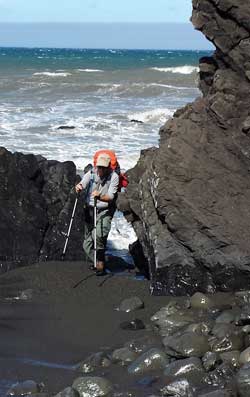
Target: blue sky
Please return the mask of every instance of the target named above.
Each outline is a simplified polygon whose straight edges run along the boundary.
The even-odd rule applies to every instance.
[[[192,7],[192,0],[0,0],[0,21],[3,22],[188,22],[191,15]]]
[[[0,46],[48,47],[111,48],[187,49],[213,49],[211,45],[200,32],[195,31],[189,20],[192,12],[192,0],[0,0]]]

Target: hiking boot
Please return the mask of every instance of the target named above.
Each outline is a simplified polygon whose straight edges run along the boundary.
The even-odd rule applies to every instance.
[[[108,274],[105,269],[101,270],[97,270],[96,272],[96,276],[104,276]]]

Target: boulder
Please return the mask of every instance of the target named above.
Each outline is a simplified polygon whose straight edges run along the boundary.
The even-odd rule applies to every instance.
[[[11,153],[4,148],[0,148],[0,260],[2,269],[7,270],[13,267],[30,264],[40,260],[56,260],[61,258],[75,199],[75,193],[71,190],[77,180],[75,165],[71,162],[62,162],[47,160],[41,156],[36,156],[31,154],[25,155],[21,153]],[[84,214],[81,203],[78,204],[67,252],[67,259],[82,259],[83,255],[81,245]]]
[[[196,393],[194,388],[190,382],[190,381],[184,378],[185,379],[179,379],[172,382],[168,384],[161,389],[161,395],[164,396],[186,397],[195,397]]]
[[[110,366],[111,362],[109,358],[108,357],[107,353],[103,352],[98,352],[92,354],[85,359],[85,360],[81,362],[77,365],[77,369],[81,372],[85,374],[93,372],[98,368],[104,368]]]
[[[248,288],[250,279],[250,247],[249,243],[250,227],[250,181],[249,177],[250,165],[250,110],[250,22],[250,11],[248,3],[242,0],[193,0],[193,9],[192,20],[194,27],[202,32],[214,45],[216,50],[212,56],[201,59],[200,64],[199,86],[202,92],[202,96],[176,113],[160,130],[159,148],[152,148],[142,151],[137,165],[129,171],[129,183],[126,194],[130,209],[124,214],[131,220],[148,263],[151,280],[151,292],[156,295],[192,295],[196,292],[232,291],[239,289]]]
[[[79,397],[79,393],[71,387],[68,387],[66,388],[62,391],[58,393],[55,397]]]
[[[124,348],[121,348],[114,350],[111,357],[113,362],[115,363],[119,363],[124,366],[127,365],[132,362],[137,358],[137,354],[133,351],[126,347],[122,347]]]
[[[134,297],[128,298],[123,300],[120,304],[117,310],[119,311],[128,313],[136,310],[144,308],[144,304],[140,298],[135,296]]]
[[[130,321],[127,321],[123,322],[120,324],[120,328],[124,330],[130,330],[135,331],[147,328],[145,326],[145,325],[142,320],[136,318]]]
[[[202,358],[202,362],[204,367],[206,371],[211,371],[215,369],[222,361],[221,357],[217,353],[208,351],[209,352],[206,352]]]
[[[248,347],[248,348],[241,352],[239,359],[240,364],[245,364],[250,362],[250,347]]]
[[[208,373],[203,379],[205,384],[206,384],[226,389],[228,387],[234,389],[235,383],[234,372],[234,368],[228,363],[223,363],[216,368],[216,369],[211,372]]]
[[[240,352],[236,350],[236,351],[225,352],[220,354],[220,357],[224,363],[227,363],[236,369],[239,369],[240,365]]]
[[[206,295],[199,292],[197,292],[191,297],[190,301],[192,309],[193,308],[200,309],[204,309],[204,310],[208,309],[212,307],[212,303],[210,298]]]
[[[164,371],[164,375],[166,378],[167,382],[173,381],[180,378],[184,378],[192,381],[192,383],[196,382],[200,382],[202,378],[205,374],[205,372],[200,359],[196,357],[193,357],[181,360],[177,360],[167,365]]]
[[[167,354],[176,358],[193,357],[202,357],[209,349],[208,337],[207,336],[194,333],[190,332],[182,332],[184,333],[179,332],[171,336],[168,336],[163,339],[163,342],[165,346]]]
[[[113,388],[112,383],[111,385],[110,381],[105,378],[101,377],[80,377],[76,379],[75,379],[73,383],[72,388],[76,390],[79,394],[80,397],[96,397],[107,396],[112,392]]]
[[[241,397],[249,397],[250,395],[250,363],[247,363],[240,369],[236,376],[236,380],[238,392],[238,395]]]
[[[138,354],[140,354],[152,348],[157,348],[161,349],[163,346],[161,338],[158,335],[155,334],[151,335],[146,335],[129,341],[125,343],[124,347],[125,347]]]
[[[133,362],[128,366],[128,372],[129,374],[138,375],[142,375],[150,371],[158,370],[163,369],[165,368],[169,361],[168,357],[164,351],[157,348],[153,348],[141,355]]]
[[[31,380],[25,380],[27,381],[19,382],[16,383],[7,391],[6,396],[15,396],[20,397],[18,396],[32,395],[37,394],[43,391],[44,387],[44,385],[42,384],[37,384],[35,381]]]

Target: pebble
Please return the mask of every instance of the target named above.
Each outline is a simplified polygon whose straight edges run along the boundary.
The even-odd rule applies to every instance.
[[[80,397],[96,397],[107,396],[112,392],[113,388],[112,384],[111,383],[108,379],[101,377],[91,377],[87,376],[89,377],[80,377],[74,380],[72,387],[74,389],[78,392]]]
[[[131,321],[126,321],[121,323],[120,326],[121,329],[127,330],[131,330],[135,331],[143,329],[145,329],[145,326],[142,320],[138,319],[135,319]]]
[[[129,365],[128,369],[128,373],[131,374],[137,375],[139,374],[143,374],[149,371],[155,370],[159,370],[164,369],[169,362],[169,360],[165,352],[157,348],[153,348],[139,356],[134,362]]]
[[[67,388],[57,394],[55,397],[79,397],[79,393],[71,387],[67,387]]]
[[[142,300],[138,297],[135,296],[135,297],[128,298],[122,301],[118,308],[119,311],[126,312],[131,312],[140,309],[144,308],[144,304]]]

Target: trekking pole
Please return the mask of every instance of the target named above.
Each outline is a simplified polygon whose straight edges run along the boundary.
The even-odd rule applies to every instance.
[[[97,197],[94,197],[94,264],[95,270],[97,267],[97,236],[96,232],[97,218]]]
[[[73,210],[69,226],[67,234],[65,243],[63,251],[61,258],[62,262],[64,259],[67,247],[70,234],[73,221],[77,205],[78,199],[78,193],[75,200],[75,201]]]

